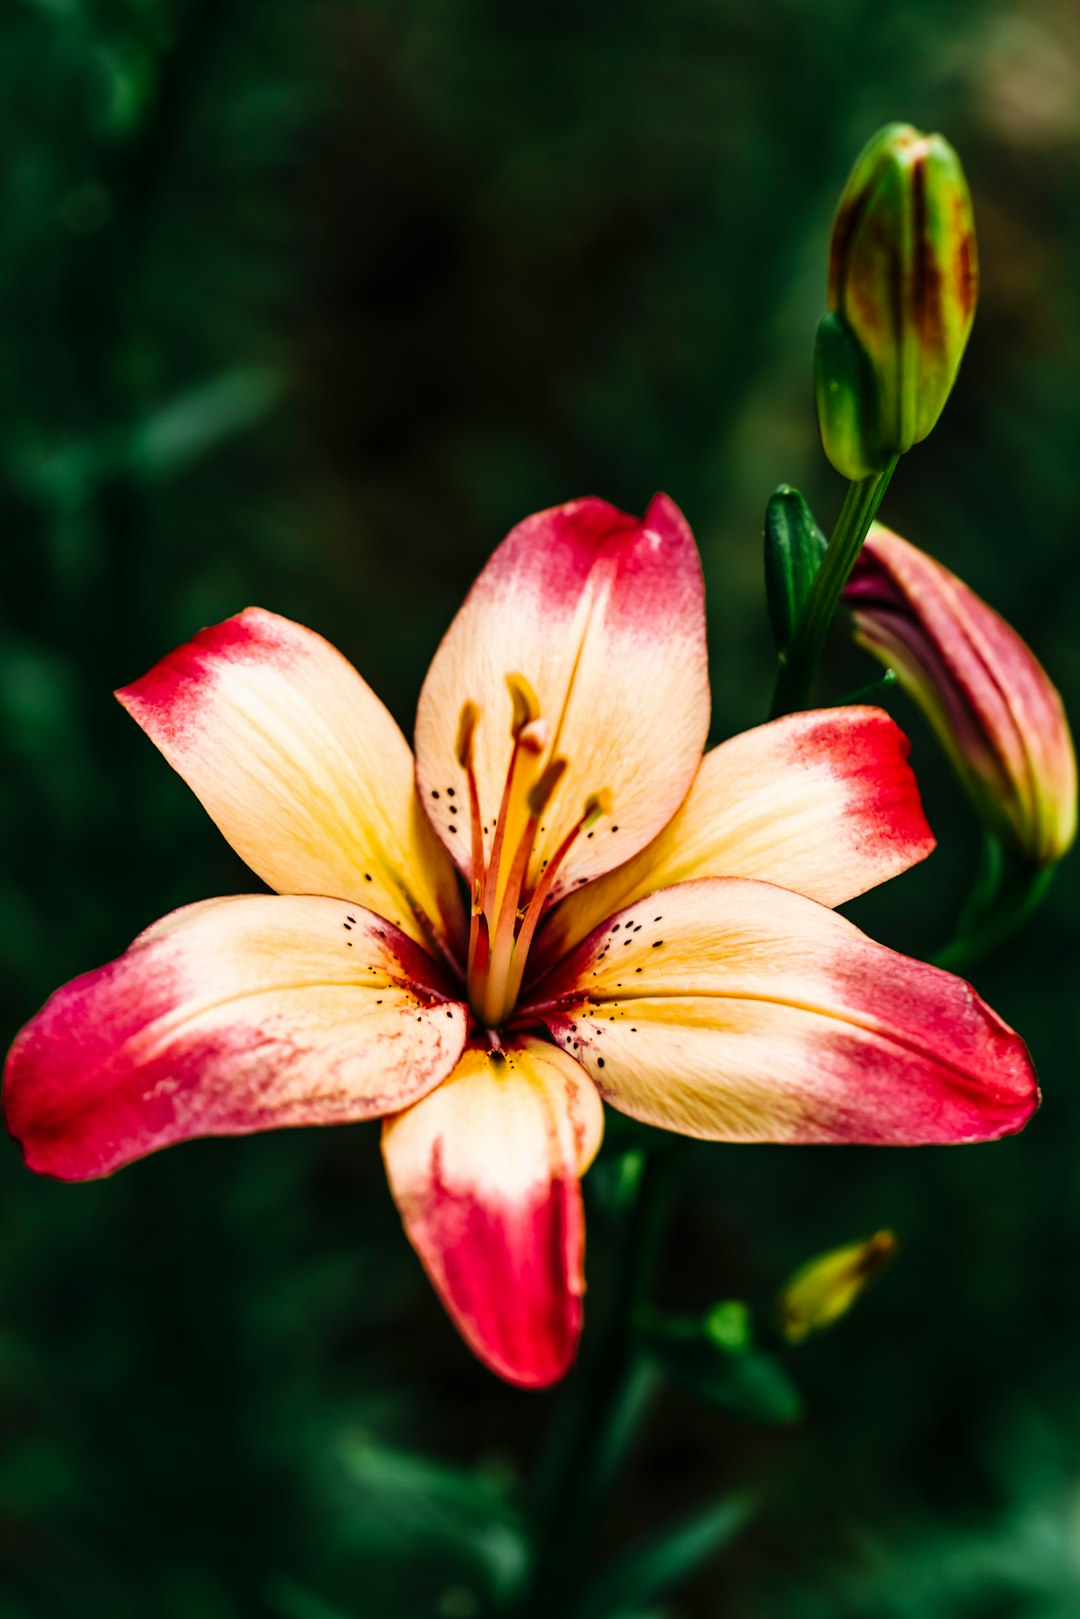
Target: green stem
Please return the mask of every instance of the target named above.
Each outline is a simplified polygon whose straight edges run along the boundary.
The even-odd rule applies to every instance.
[[[769,717],[773,718],[803,708],[843,590],[899,459],[894,456],[881,473],[850,484],[828,547],[799,618],[797,629],[776,681]]]
[[[893,669],[887,669],[883,676],[860,687],[838,699],[834,706],[841,707],[863,704],[873,701],[898,684],[897,677]]]
[[[585,1341],[580,1373],[567,1388],[562,1419],[552,1436],[552,1448],[542,1480],[542,1512],[537,1530],[533,1577],[522,1611],[522,1619],[538,1619],[571,1612],[598,1526],[655,1386],[655,1374],[639,1350],[633,1325],[651,1288],[662,1247],[675,1179],[673,1169],[678,1149],[667,1146],[643,1153],[634,1183],[621,1214],[621,1264],[615,1293],[595,1339]]]
[[[981,871],[972,899],[965,908],[956,936],[933,959],[935,965],[955,971],[971,967],[1008,940],[1027,920],[1042,902],[1057,869],[1051,865],[1027,872],[1004,895],[1000,891],[1000,868],[993,874],[987,891],[985,873]]]

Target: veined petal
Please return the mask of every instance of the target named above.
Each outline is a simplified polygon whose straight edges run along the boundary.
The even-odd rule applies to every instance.
[[[580,1066],[557,1048],[526,1035],[500,1053],[468,1048],[450,1078],[436,1091],[384,1125],[383,1150],[390,1186],[409,1236],[449,1314],[476,1355],[501,1376],[520,1386],[543,1387],[562,1377],[574,1359],[582,1317],[584,1226],[579,1180],[597,1151],[602,1133],[602,1107],[598,1093]]]
[[[530,683],[551,737],[538,769],[552,756],[569,762],[545,816],[530,867],[528,887],[581,815],[587,798],[606,789],[612,807],[573,848],[551,890],[554,898],[636,853],[676,811],[697,769],[708,728],[709,700],[701,568],[692,534],[680,512],[667,497],[657,495],[640,521],[597,499],[580,500],[530,517],[513,529],[481,573],[435,656],[421,694],[416,729],[418,787],[434,827],[466,877],[472,877],[468,829],[459,825],[467,786],[456,753],[459,719],[467,701],[479,706],[474,758],[488,855],[511,754],[513,705],[505,677],[517,673]]]
[[[433,962],[406,936],[364,908],[329,898],[261,895],[213,900],[183,908],[140,936],[123,956],[59,989],[15,1040],[5,1070],[4,1107],[8,1126],[23,1148],[28,1167],[69,1180],[102,1176],[158,1148],[196,1136],[241,1134],[292,1125],[347,1123],[389,1113],[423,1096],[451,1070],[464,1046],[468,1016],[452,999]]]
[[[646,1122],[693,1136],[734,1141],[891,1144],[956,1143],[994,1138],[1021,1129],[1038,1103],[1034,1073],[1024,1044],[962,981],[938,969],[899,955],[871,941],[837,913],[783,889],[743,879],[713,879],[681,884],[637,902],[595,932],[535,992],[531,1011],[544,1019],[558,1042],[582,1063],[610,1104]]]
[[[415,939],[426,944],[432,931],[444,942],[457,936],[461,907],[452,870],[416,802],[411,750],[391,715],[345,658],[318,634],[265,610],[252,608],[197,635],[116,696],[196,794],[232,846],[268,885],[281,893],[308,893],[344,897],[377,912]]]
[[[751,878],[772,883],[834,907],[897,875],[930,854],[936,844],[924,816],[904,734],[884,711],[873,707],[853,706],[792,714],[729,739],[706,755],[684,804],[666,828],[631,861],[568,896],[550,918],[537,951],[543,961],[552,962],[623,905],[678,882],[723,876]]]

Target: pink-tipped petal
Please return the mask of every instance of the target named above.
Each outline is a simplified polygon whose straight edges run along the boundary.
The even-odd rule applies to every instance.
[[[603,1105],[584,1071],[557,1048],[526,1035],[499,1053],[469,1047],[451,1077],[435,1092],[384,1125],[383,1150],[390,1186],[407,1231],[442,1301],[470,1348],[497,1374],[520,1387],[545,1387],[564,1375],[574,1360],[582,1319],[584,1224],[579,1179],[600,1146]]]
[[[252,608],[199,634],[116,695],[195,793],[233,847],[269,886],[280,893],[337,895],[372,909],[420,942],[452,940],[461,926],[460,903],[451,867],[416,802],[411,750],[391,715],[347,660],[318,634],[265,610]]]
[[[573,848],[552,888],[553,898],[635,854],[676,811],[697,769],[708,726],[709,702],[701,567],[690,528],[671,500],[657,495],[642,520],[628,516],[599,499],[584,499],[530,517],[511,531],[480,575],[438,650],[421,693],[416,730],[418,787],[434,827],[465,876],[472,876],[468,829],[459,825],[467,787],[456,753],[459,719],[467,701],[481,710],[475,734],[475,759],[487,857],[510,758],[513,708],[505,677],[519,674],[532,685],[549,738],[543,757],[562,756],[569,765],[543,818],[526,886],[530,888],[593,794],[609,793],[611,808]]]
[[[792,714],[734,737],[707,753],[682,808],[664,830],[630,862],[567,897],[549,919],[540,946],[541,961],[553,961],[621,907],[673,883],[709,877],[743,877],[773,883],[834,907],[897,875],[929,855],[936,844],[924,816],[915,777],[907,761],[910,744],[892,719],[879,708],[855,706]]]
[[[468,1017],[451,998],[434,965],[411,940],[369,911],[327,898],[261,895],[212,900],[179,910],[140,936],[123,956],[61,988],[21,1032],[7,1058],[3,1107],[9,1128],[21,1145],[30,1168],[65,1179],[95,1178],[166,1145],[197,1136],[242,1134],[284,1126],[349,1123],[399,1110],[432,1089],[452,1068],[464,1046]]]
[[[835,912],[781,888],[743,879],[708,879],[682,884],[635,903],[596,931],[535,992],[533,1008],[563,1047],[582,1063],[610,1104],[648,1123],[693,1136],[735,1141],[909,1145],[982,1141],[1017,1131],[1027,1122],[1039,1098],[1026,1046],[962,980],[874,943]]]

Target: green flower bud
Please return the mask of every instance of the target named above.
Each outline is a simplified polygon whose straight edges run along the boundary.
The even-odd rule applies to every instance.
[[[896,1237],[890,1231],[880,1231],[867,1240],[846,1245],[816,1257],[800,1268],[786,1284],[777,1303],[780,1329],[789,1342],[797,1343],[810,1334],[828,1327],[847,1313],[868,1284],[878,1276],[894,1257],[897,1245]]]
[[[851,480],[881,471],[888,461],[927,436],[937,421],[955,381],[974,318],[978,281],[977,257],[970,193],[956,152],[940,135],[923,135],[907,124],[886,125],[869,143],[857,161],[838,205],[831,239],[827,296],[830,315],[821,323],[815,353],[815,389],[823,446],[833,466]]]
[[[782,485],[775,490],[768,503],[765,522],[765,571],[767,603],[778,652],[784,652],[788,649],[804,604],[827,547],[827,540],[819,528],[807,503],[799,491],[790,486]]]

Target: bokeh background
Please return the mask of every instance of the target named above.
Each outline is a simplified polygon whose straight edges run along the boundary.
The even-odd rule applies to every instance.
[[[956,392],[934,437],[903,462],[882,515],[1009,614],[1080,713],[1077,451],[1080,433],[1080,18],[1066,0],[640,0],[453,0],[9,0],[0,37],[2,363],[0,367],[0,995],[6,1036],[64,979],[119,952],[148,921],[186,900],[257,886],[109,694],[202,625],[256,601],[316,627],[350,655],[408,728],[427,658],[485,553],[522,514],[591,491],[638,512],[660,486],[683,505],[701,541],[709,587],[717,738],[762,717],[772,677],[759,548],[764,500],[778,481],[800,484],[827,526],[843,491],[817,449],[808,377],[831,208],[857,149],[880,122],[899,117],[945,132],[961,150],[974,192],[983,263],[981,311]],[[375,1127],[192,1144],[83,1188],[35,1180],[6,1144],[0,1191],[0,1619],[471,1619],[512,1589],[523,1559],[519,1517],[561,1400],[507,1390],[474,1363],[442,1315],[402,1234],[382,1178]],[[749,1489],[755,1504],[740,1532],[667,1594],[613,1578],[584,1604],[592,1618],[1074,1619],[1080,1608],[1080,1158],[1075,927],[1080,865],[1070,866],[1025,934],[975,974],[978,989],[1029,1038],[1044,1081],[1045,1106],[1024,1137],[987,1148],[910,1152],[695,1148],[663,1271],[663,1297],[690,1308],[744,1296],[764,1312],[787,1272],[813,1252],[887,1226],[902,1238],[901,1258],[846,1322],[787,1357],[803,1419],[764,1427],[670,1389],[659,1393],[602,1535],[601,1557],[620,1558],[689,1511]],[[941,944],[974,872],[978,834],[918,717],[889,699],[908,731],[940,849],[930,864],[850,910],[881,939],[922,954]],[[610,1163],[588,1182],[594,1296],[611,1260]],[[874,671],[838,645],[821,684],[833,699]]]

